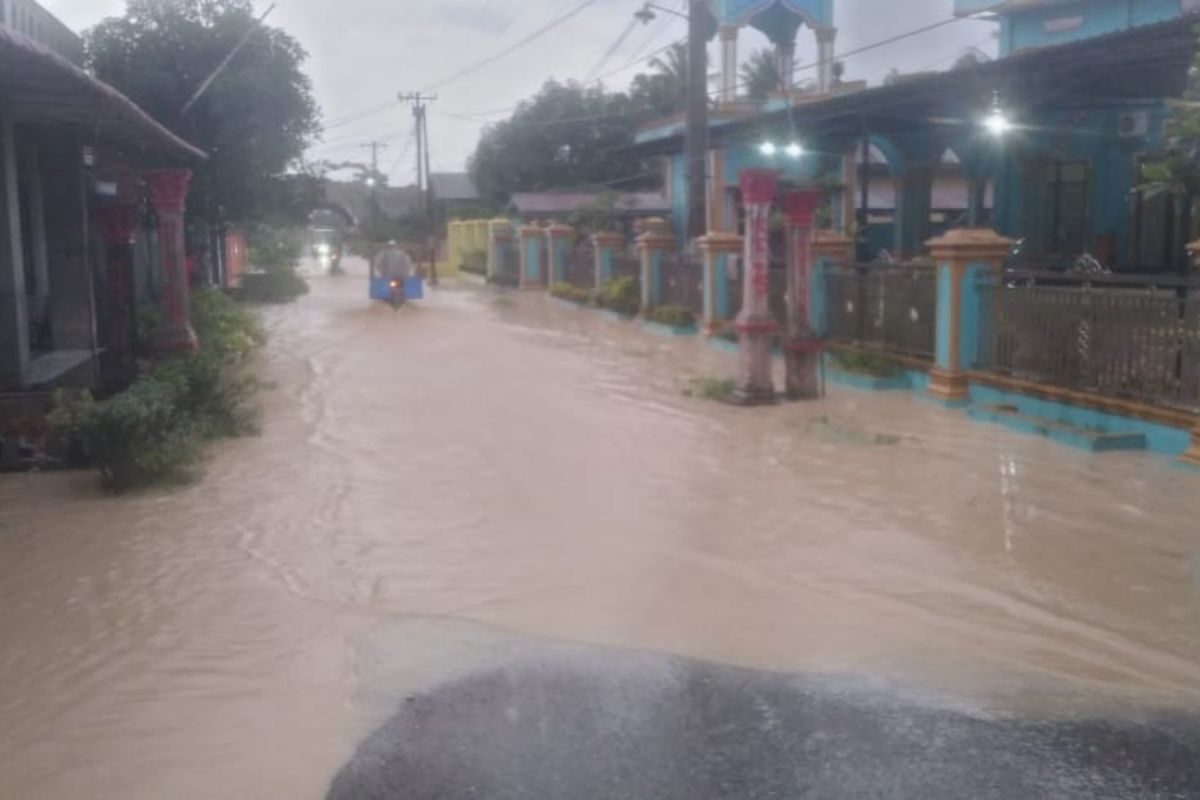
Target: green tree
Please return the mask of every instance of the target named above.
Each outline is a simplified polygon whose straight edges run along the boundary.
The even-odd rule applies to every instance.
[[[115,86],[177,134],[209,153],[209,160],[193,165],[194,175],[189,204],[191,217],[208,222],[227,220],[249,223],[292,214],[301,206],[292,190],[313,188],[313,182],[286,177],[319,131],[319,113],[303,66],[307,56],[297,41],[281,29],[262,25],[203,96],[185,115],[182,107],[251,27],[259,26],[249,0],[128,0],[124,16],[107,18],[86,33],[89,66],[99,78]]]
[[[1189,74],[1188,85],[1182,98],[1170,101],[1175,116],[1167,123],[1165,152],[1161,158],[1144,162],[1141,169],[1143,182],[1139,189],[1146,197],[1153,197],[1164,193],[1182,197],[1194,197],[1200,194],[1200,53],[1198,53]],[[1200,25],[1195,29],[1200,39]]]
[[[612,151],[632,143],[639,117],[627,95],[606,93],[602,88],[548,81],[537,95],[521,103],[511,118],[486,129],[470,162],[470,171],[478,189],[487,200],[498,205],[505,203],[512,192],[613,184],[628,189],[636,182],[623,183],[640,171],[638,163],[612,158]]]
[[[662,56],[654,58],[650,63],[654,72],[638,74],[633,80],[629,93],[634,112],[641,121],[675,114],[683,111],[686,106],[687,66],[687,44],[677,42]]]
[[[754,52],[741,69],[741,80],[747,96],[756,100],[766,100],[770,93],[779,90],[782,83],[778,66],[778,62],[773,51],[767,47]]]

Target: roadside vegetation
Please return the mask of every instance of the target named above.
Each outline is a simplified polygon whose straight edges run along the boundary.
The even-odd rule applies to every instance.
[[[76,451],[96,470],[107,489],[118,493],[147,487],[185,483],[195,477],[207,444],[218,439],[257,433],[260,415],[250,400],[256,382],[245,374],[241,364],[265,338],[253,312],[220,292],[206,291],[192,297],[192,320],[200,346],[195,356],[164,361],[153,366],[124,391],[101,401],[86,393],[72,402],[61,397],[50,419],[52,437],[62,451]]]
[[[308,293],[310,287],[297,270],[303,250],[303,238],[298,230],[288,229],[267,228],[252,232],[249,245],[249,261],[254,270],[243,277],[242,298],[250,302],[270,304],[290,302]]]
[[[903,363],[888,355],[857,350],[848,350],[834,353],[835,364],[844,371],[876,378],[889,378],[902,374],[905,370]]]
[[[461,262],[459,266],[461,271],[467,273],[480,276],[486,276],[487,272],[487,253],[483,250],[473,250],[464,254]]]
[[[629,316],[635,316],[640,311],[640,282],[636,277],[628,276],[622,276],[606,282],[599,292],[596,299],[597,305],[605,309]]]
[[[661,305],[650,310],[647,314],[647,319],[652,322],[672,328],[691,328],[695,326],[697,321],[693,312],[686,307],[675,305]]]
[[[586,305],[591,303],[593,299],[593,291],[573,284],[560,282],[552,284],[549,291],[552,296],[567,301]]]
[[[685,396],[717,401],[725,401],[732,395],[737,385],[734,380],[727,378],[700,377],[693,379],[683,393]]]

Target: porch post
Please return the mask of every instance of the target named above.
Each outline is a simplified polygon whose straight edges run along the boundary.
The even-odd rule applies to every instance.
[[[544,235],[542,227],[530,222],[519,229],[520,247],[520,260],[521,264],[519,280],[519,288],[524,290],[545,288],[545,277],[542,273],[542,260],[541,255],[543,248]]]
[[[109,206],[100,210],[98,214],[106,243],[106,280],[110,327],[108,334],[109,346],[115,349],[120,357],[124,358],[131,354],[134,346],[135,328],[134,320],[135,298],[133,275],[133,247],[135,232],[138,225],[138,213],[136,207],[121,204]]]
[[[790,400],[818,399],[820,395],[819,366],[822,349],[809,323],[812,264],[811,238],[814,214],[821,200],[821,192],[812,190],[786,192],[781,199],[787,226],[787,333],[785,345],[786,393]]]
[[[13,120],[0,105],[0,388],[23,388],[28,385],[30,370],[29,332],[17,176],[18,169]]]
[[[23,154],[23,171],[27,192],[30,241],[26,243],[33,261],[35,280],[34,295],[39,313],[44,310],[49,295],[50,279],[46,236],[45,195],[41,172],[41,160],[38,147],[28,147]]]
[[[184,213],[191,174],[188,170],[176,169],[151,170],[144,175],[150,199],[158,218],[159,268],[161,283],[159,305],[165,319],[156,337],[154,348],[159,353],[190,353],[195,351],[197,344],[195,334],[191,327],[189,313],[189,291],[185,257],[184,226]]]
[[[504,218],[498,218],[486,223],[487,239],[487,278],[494,279],[504,271],[502,262],[505,256],[504,249],[511,244],[513,236],[512,227],[508,219]]]
[[[662,293],[662,262],[665,255],[676,248],[676,240],[665,220],[658,218],[652,218],[645,221],[645,231],[637,240],[637,248],[641,262],[641,311],[643,315],[661,303]]]
[[[826,338],[828,331],[829,310],[828,305],[830,274],[838,265],[848,266],[854,263],[855,243],[851,238],[828,231],[816,231],[811,238],[811,248],[813,267],[810,278],[809,317],[809,326],[818,338]]]
[[[736,26],[722,26],[719,30],[719,37],[721,49],[720,99],[723,104],[733,103],[736,99],[738,75],[738,62],[737,49],[739,30]]]
[[[956,229],[928,243],[937,267],[937,325],[936,364],[930,375],[929,395],[948,405],[964,405],[968,399],[968,384],[967,371],[974,365],[978,348],[983,310],[978,286],[979,278],[988,272],[1000,274],[1005,256],[1010,252],[1013,242],[989,229]]]
[[[774,170],[748,169],[741,172],[740,183],[745,206],[746,228],[743,268],[745,272],[743,307],[736,324],[740,340],[739,365],[733,401],[743,405],[752,405],[772,402],[776,399],[772,376],[771,352],[772,338],[779,326],[770,313],[768,302],[769,266],[769,220],[771,205],[777,190],[777,174]]]
[[[613,278],[614,270],[614,260],[618,249],[624,246],[625,241],[623,235],[613,232],[599,232],[592,236],[595,259],[595,289],[598,291]]]
[[[551,224],[545,232],[549,256],[549,284],[566,282],[566,262],[569,250],[576,230],[568,224],[555,222]]]
[[[704,263],[703,286],[704,329],[710,335],[714,334],[729,317],[729,260],[743,250],[743,238],[735,233],[719,232],[711,232],[699,241]]]

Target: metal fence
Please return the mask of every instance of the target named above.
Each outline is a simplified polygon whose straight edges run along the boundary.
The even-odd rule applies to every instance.
[[[661,304],[680,306],[691,310],[698,315],[703,313],[703,267],[701,263],[683,254],[671,253],[664,255],[661,262]]]
[[[639,257],[635,255],[620,253],[614,253],[612,260],[612,278],[627,277],[639,278],[641,273],[641,261]]]
[[[841,268],[830,273],[827,298],[829,339],[846,341],[903,355],[932,360],[936,353],[936,275],[933,269],[923,266],[870,264]]]
[[[1185,280],[1116,276],[1071,277],[1058,273],[1006,273],[1002,279],[987,278],[980,294],[983,306],[978,367],[1005,375],[1061,387],[1168,407],[1192,410],[1200,409],[1200,285]]]
[[[516,243],[509,242],[497,244],[497,264],[496,277],[502,282],[515,284],[519,281],[520,265],[519,251]]]
[[[595,286],[595,264],[596,260],[594,248],[586,245],[581,245],[571,249],[567,252],[564,271],[564,277],[566,282],[575,286],[590,289]]]

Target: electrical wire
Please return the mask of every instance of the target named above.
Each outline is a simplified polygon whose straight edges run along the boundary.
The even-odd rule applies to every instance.
[[[595,4],[599,0],[584,0],[565,12],[516,42],[489,56],[465,67],[450,75],[426,87],[425,91],[431,91],[445,86],[479,70],[519,50],[575,17],[589,7]]]
[[[597,74],[600,72],[617,51],[626,41],[640,22],[636,17],[631,19],[625,28],[607,49],[599,60],[588,73],[583,82],[586,84],[592,82]]]

